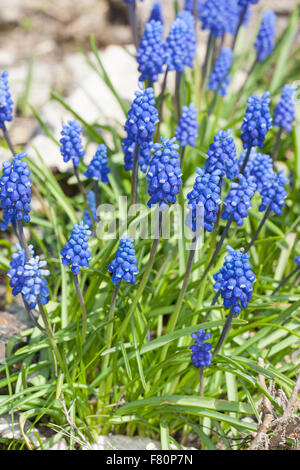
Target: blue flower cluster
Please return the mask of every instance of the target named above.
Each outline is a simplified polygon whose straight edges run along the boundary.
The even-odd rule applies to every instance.
[[[155,132],[155,126],[158,121],[158,112],[155,106],[154,89],[151,87],[144,89],[141,83],[139,83],[140,90],[135,92],[135,97],[128,114],[128,119],[126,120],[125,127],[128,137],[131,141],[141,146],[152,142],[152,138]]]
[[[0,128],[3,128],[5,124],[5,121],[11,121],[13,117],[12,113],[13,111],[13,100],[12,100],[9,88],[8,77],[8,73],[9,72],[5,71],[4,72],[0,74]]]
[[[244,171],[244,175],[247,179],[250,176],[254,177],[257,190],[260,194],[262,190],[274,177],[275,173],[274,173],[272,157],[266,154],[257,153],[253,147],[251,150],[250,156]],[[241,169],[244,159],[246,156],[247,151],[243,151],[239,160],[239,165]]]
[[[244,6],[239,5],[238,0],[227,0],[226,10],[227,18],[227,25],[226,32],[231,33],[229,34],[235,35],[237,31],[238,26],[240,22],[241,16],[243,14]],[[248,24],[251,13],[251,7],[250,2],[247,6],[243,19],[242,24],[243,26],[247,26]]]
[[[269,97],[270,93],[267,92],[262,95],[261,99],[257,94],[247,99],[248,106],[245,114],[243,123],[241,127],[242,133],[241,138],[243,142],[244,149],[247,149],[253,146],[263,147],[267,131],[272,128],[272,117],[270,113],[270,103],[271,101]]]
[[[112,274],[112,279],[113,283],[118,284],[123,280],[129,283],[134,284],[136,280],[136,275],[138,274],[139,270],[137,266],[137,259],[135,255],[134,242],[130,237],[125,237],[120,240],[120,245],[116,253],[115,259],[112,261],[108,267],[108,271]]]
[[[257,4],[259,0],[238,0],[238,4],[241,6],[247,6],[251,4],[249,3],[253,4]]]
[[[271,10],[264,12],[262,21],[257,37],[255,44],[254,44],[257,56],[258,61],[264,61],[273,51],[275,43],[275,25],[276,17],[275,13]]]
[[[197,110],[192,102],[189,106],[183,106],[181,115],[175,133],[176,140],[179,141],[181,147],[185,147],[189,145],[193,147],[196,145],[196,139],[198,136],[198,129],[199,125],[197,121],[197,117],[198,109]]]
[[[107,148],[104,144],[100,144],[98,147],[96,152],[92,160],[84,174],[87,178],[91,178],[95,180],[100,180],[104,183],[108,184],[108,179],[107,174],[110,173],[110,169],[107,166]]]
[[[226,31],[227,27],[227,15],[226,0],[207,0],[198,3],[198,16],[202,23],[202,29],[204,30],[209,29],[212,36],[223,37]]]
[[[280,101],[276,106],[274,110],[274,125],[284,128],[288,132],[292,132],[292,127],[295,117],[295,108],[296,90],[294,86],[290,85],[285,85],[282,89],[282,93]]]
[[[186,10],[190,12],[191,13],[193,13],[194,7],[194,0],[185,0],[184,6],[184,10]],[[198,0],[197,0],[197,4],[198,2]]]
[[[147,174],[148,188],[148,192],[150,196],[150,200],[148,202],[148,206],[151,207],[152,205],[159,204],[161,210],[165,210],[170,202],[172,204],[176,203],[176,196],[179,192],[182,184],[182,172],[180,167],[178,150],[179,146],[175,142],[175,138],[170,139],[161,139],[162,144],[154,144],[154,155],[150,163],[150,166]]]
[[[299,255],[297,256],[296,256],[295,260],[294,260],[297,265],[300,265],[300,255]]]
[[[97,214],[96,199],[94,191],[92,191],[92,190],[88,192],[87,197],[88,202],[93,216],[94,221],[97,222]],[[86,226],[91,227],[93,226],[93,222],[91,221],[89,213],[87,208],[86,207],[84,213],[84,217],[83,221]]]
[[[10,262],[10,268],[7,274],[10,279],[9,285],[12,287],[12,294],[15,296],[22,292],[22,287],[23,289],[25,279],[24,276],[24,268],[25,264],[28,260],[26,256],[25,250],[18,244],[16,244],[15,247],[17,250],[17,252],[12,253],[12,258]],[[29,250],[32,258],[34,254],[33,246],[29,245]]]
[[[191,211],[192,223],[188,223],[188,224],[194,232],[197,228],[197,207],[202,203],[204,210],[204,229],[210,232],[213,230],[213,225],[217,218],[218,209],[221,202],[220,189],[220,170],[216,170],[211,173],[209,173],[202,169],[198,168],[196,170],[197,175],[193,188],[191,192],[187,194],[188,204],[193,207]],[[189,221],[190,217],[188,216],[187,220]]]
[[[67,124],[63,124],[61,133],[62,137],[60,140],[61,145],[60,152],[63,157],[64,162],[68,162],[71,158],[74,165],[78,166],[81,158],[83,158],[85,153],[82,144],[81,138],[81,134],[82,130],[79,124],[76,120],[70,121],[69,120]]]
[[[159,75],[163,73],[163,70],[166,59],[165,45],[163,41],[163,24],[159,21],[151,20],[150,22],[146,23],[145,30],[137,51],[137,61],[139,65],[138,70],[141,74],[140,81],[148,80],[151,82],[157,82]]]
[[[232,307],[234,314],[239,314],[243,308],[247,308],[248,304],[251,299],[253,291],[253,286],[251,285],[255,282],[256,278],[252,270],[251,264],[249,262],[250,255],[247,253],[243,254],[243,250],[236,251],[230,246],[225,247],[229,253],[225,258],[225,263],[218,273],[214,274],[213,278],[216,282],[214,285],[214,289],[221,292],[221,294],[225,308]]]
[[[211,333],[206,333],[204,329],[199,329],[197,333],[192,333],[191,336],[196,342],[196,344],[189,347],[192,353],[191,358],[193,363],[196,368],[205,367],[210,367],[212,358],[212,353],[210,352],[212,348],[212,344],[208,342],[203,343],[211,338]]]
[[[3,221],[0,227],[2,230],[6,230],[9,223],[24,219],[22,220],[29,223],[30,219],[31,186],[32,184],[30,177],[30,171],[26,162],[22,160],[28,155],[25,152],[14,156],[12,161],[7,161],[3,163],[3,168],[2,175],[0,178],[0,206],[3,211]]]
[[[124,161],[125,163],[124,168],[128,171],[132,169],[135,150],[136,144],[129,138],[127,137],[122,140],[122,148],[124,155]],[[140,168],[143,173],[146,173],[151,159],[151,155],[152,143],[150,144],[145,144],[139,147],[138,162]]]
[[[24,277],[24,283],[21,291],[24,299],[29,305],[30,309],[34,309],[37,303],[41,303],[43,305],[47,304],[49,300],[49,291],[47,287],[48,281],[42,276],[47,276],[50,274],[49,270],[43,269],[46,265],[46,261],[41,261],[39,257],[37,256],[31,258],[25,262],[23,275]]]
[[[289,180],[283,176],[284,171],[282,170],[276,175],[275,173],[273,179],[269,180],[269,183],[263,188],[261,192],[262,200],[261,204],[259,207],[259,211],[264,212],[271,203],[271,210],[278,216],[282,215],[282,209],[285,205],[285,199],[287,195],[285,188],[285,185]]]
[[[219,169],[221,178],[225,176],[229,179],[233,179],[239,174],[239,170],[236,147],[234,141],[231,134],[231,130],[229,129],[225,131],[219,130],[214,139],[213,143],[210,144],[207,153],[207,159],[204,167],[206,172],[211,173]]]
[[[222,214],[222,218],[227,221],[232,215],[238,226],[242,226],[244,222],[243,219],[248,216],[248,212],[252,205],[251,200],[256,190],[256,186],[254,177],[245,178],[245,177],[239,174],[239,179],[240,183],[234,182],[230,183],[230,190],[224,202],[225,206],[224,212]]]
[[[196,47],[196,39],[194,27],[194,17],[187,11],[185,10],[178,14],[175,20],[171,25],[169,34],[166,40],[166,52],[167,56],[166,59],[167,67],[169,71],[183,72],[186,66],[193,67],[193,62],[195,57]]]
[[[153,21],[151,20],[162,22],[160,23],[164,24],[163,13],[163,6],[161,2],[154,2],[148,21]]]
[[[227,89],[231,81],[231,77],[230,70],[232,63],[233,54],[231,49],[223,47],[221,50],[220,54],[216,61],[212,72],[209,78],[207,88],[211,90],[218,91],[218,95],[223,96],[227,96]]]
[[[81,220],[79,224],[74,224],[72,233],[69,240],[64,247],[61,252],[62,261],[63,265],[67,266],[71,265],[71,270],[76,276],[82,267],[82,269],[89,267],[89,260],[91,257],[91,253],[88,248],[88,243],[91,232],[85,224]]]

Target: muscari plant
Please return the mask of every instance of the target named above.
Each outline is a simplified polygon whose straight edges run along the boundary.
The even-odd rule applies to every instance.
[[[294,53],[289,55],[297,25],[297,11],[293,14],[281,41],[275,41],[274,13],[265,13],[256,39],[247,51],[257,63],[247,78],[247,99],[239,103],[244,116],[235,115],[237,96],[234,90],[234,76],[242,58],[236,53],[240,35],[258,1],[233,0],[229,2],[201,1],[184,2],[184,11],[177,11],[168,32],[160,4],[156,2],[147,23],[138,27],[136,1],[127,1],[137,50],[137,71],[140,82],[132,85],[136,95],[129,108],[106,77],[106,83],[125,111],[124,128],[97,125],[88,123],[57,94],[52,95],[74,115],[62,128],[59,143],[36,112],[49,137],[55,141],[71,176],[66,184],[79,189],[73,198],[66,196],[59,177],[52,174],[37,151],[38,163],[12,143],[7,126],[14,116],[7,71],[0,75],[0,124],[5,142],[13,157],[3,163],[0,181],[1,230],[6,234],[1,247],[0,265],[9,277],[8,295],[19,296],[34,326],[22,334],[28,344],[18,344],[17,337],[8,349],[5,366],[1,366],[1,387],[10,387],[1,402],[0,413],[17,410],[27,416],[50,421],[57,433],[54,439],[65,433],[72,449],[79,438],[90,441],[101,432],[136,433],[161,437],[163,449],[168,449],[173,442],[179,449],[191,432],[201,438],[201,448],[215,449],[221,441],[235,448],[246,446],[243,439],[258,431],[258,402],[267,391],[258,385],[258,373],[271,380],[289,396],[293,390],[297,364],[289,360],[300,332],[299,320],[296,314],[300,301],[297,277],[299,273],[297,193],[299,189],[299,160],[300,136],[295,127]],[[139,213],[129,218],[129,227],[117,226],[115,239],[108,239],[97,230],[105,215],[100,203],[115,203],[119,195],[130,195],[131,202],[147,205],[146,214],[155,214],[153,239],[145,240],[132,236]],[[163,237],[164,216],[178,205],[189,210],[178,220],[190,228],[194,244],[187,250],[185,233],[180,238]],[[195,60],[197,27],[209,32],[203,64]],[[92,38],[93,56],[103,75],[103,65]],[[276,417],[283,415],[281,405],[272,397]],[[171,89],[167,76],[175,71],[175,91]],[[262,355],[269,369],[258,368],[257,361]],[[65,415],[65,402],[72,407],[72,415]],[[196,250],[201,230],[203,241],[200,250]],[[93,155],[90,150],[90,143],[99,145]],[[227,34],[231,48],[223,47]],[[288,245],[291,235],[294,241],[293,246]],[[281,67],[284,53],[286,68]],[[273,72],[268,74],[268,60]]]

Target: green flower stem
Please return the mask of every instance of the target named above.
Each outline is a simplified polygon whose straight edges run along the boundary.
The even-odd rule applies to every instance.
[[[17,232],[19,240],[21,246],[24,250],[27,258],[29,261],[31,258],[31,256],[30,251],[26,242],[24,234],[22,222],[21,220],[17,220],[16,223]]]
[[[106,335],[106,340],[105,342],[107,349],[110,349],[112,343],[114,323],[113,324],[114,319],[114,315],[116,303],[117,298],[121,283],[121,281],[115,285],[111,301],[110,309],[108,319],[108,325]],[[111,384],[112,380],[111,374],[107,380],[106,384],[103,383],[103,385],[100,389],[100,397],[103,390],[105,397],[109,397],[110,395]],[[105,371],[109,367],[110,355],[108,354],[104,356],[102,370]]]
[[[56,377],[58,377],[57,362],[58,362],[61,368],[61,370],[65,372],[68,377],[67,369],[66,368],[58,347],[55,341],[54,335],[49,322],[48,316],[42,304],[39,301],[38,306],[38,308],[41,316],[43,320],[47,334],[49,340],[52,348],[53,360],[54,360],[55,372]]]
[[[227,318],[224,326],[219,340],[217,344],[213,353],[213,357],[215,357],[217,355],[224,343],[231,327],[231,323],[234,316],[233,308],[231,308]]]
[[[247,150],[247,151],[243,164],[241,168],[240,173],[241,174],[243,175],[247,164],[249,160],[252,148],[252,146],[250,146]]]
[[[258,60],[258,54],[251,68],[247,74],[246,73],[246,77],[243,83],[238,92],[236,100],[236,104],[234,108],[234,112],[235,111],[237,106],[239,103],[241,99],[246,86],[250,77],[254,71],[259,61]]]
[[[143,277],[137,290],[135,296],[128,313],[121,326],[119,330],[117,338],[120,339],[122,335],[126,329],[133,313],[137,306],[140,298],[145,288],[149,278],[151,270],[153,266],[160,239],[161,230],[162,224],[162,212],[159,208],[159,217],[158,224],[154,240],[152,246],[148,262],[145,269]]]
[[[272,293],[271,296],[275,295],[281,288],[281,287],[289,281],[296,273],[300,271],[300,266],[299,266],[295,268],[287,277],[283,279],[277,287]]]
[[[4,138],[6,141],[8,145],[13,156],[15,156],[17,153],[12,142],[10,138],[10,136],[6,127],[4,123],[3,122],[3,127],[2,129]]]
[[[158,122],[156,135],[156,139],[157,143],[159,141],[160,133],[160,125],[163,119],[163,106],[165,93],[166,89],[168,74],[169,71],[167,67],[166,69],[162,84],[161,92],[158,101]]]
[[[100,204],[100,199],[99,188],[99,184],[98,180],[94,180],[94,190],[96,205],[97,210]]]
[[[200,367],[199,369],[200,375],[200,396],[202,397],[204,394],[204,367]]]
[[[278,156],[280,147],[281,139],[282,134],[284,130],[283,127],[280,127],[278,132],[277,135],[274,150],[272,158],[273,162],[273,163],[277,161]]]
[[[86,336],[87,326],[87,314],[84,300],[82,292],[80,288],[78,277],[78,275],[73,273],[73,278],[75,287],[80,304],[82,313],[82,340],[84,341]]]
[[[210,35],[208,41],[206,55],[202,71],[202,75],[201,92],[200,100],[202,100],[203,93],[205,89],[208,78],[211,70],[212,64],[215,45],[216,39],[216,37],[211,34]]]
[[[186,147],[182,147],[180,157],[180,164],[181,170],[183,166],[183,162],[185,153]]]
[[[135,144],[135,149],[133,161],[132,175],[131,182],[131,192],[130,203],[131,205],[136,204],[137,204],[138,200],[138,158],[140,147],[138,144]]]
[[[80,192],[82,195],[84,199],[86,208],[87,208],[90,219],[92,223],[93,229],[93,235],[96,236],[96,224],[94,218],[92,214],[91,208],[89,202],[88,202],[84,187],[80,179],[80,178],[77,166],[76,166],[73,161],[73,166],[75,175],[77,180]]]
[[[178,120],[180,116],[181,105],[180,102],[180,85],[182,76],[182,72],[176,72],[175,89],[175,113],[177,117]]]
[[[256,240],[264,225],[271,211],[272,202],[271,202],[268,207],[261,221],[257,230],[256,231],[247,247],[245,248],[244,252],[247,253],[250,249]]]
[[[235,35],[234,34],[232,45],[232,51],[234,51],[236,44],[239,32],[246,15],[247,9],[247,4],[242,11],[241,14],[240,18]]]

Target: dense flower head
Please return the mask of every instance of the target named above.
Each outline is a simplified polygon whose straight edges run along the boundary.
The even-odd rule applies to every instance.
[[[233,54],[231,48],[223,47],[220,52],[220,54],[216,61],[208,82],[207,88],[211,90],[218,91],[218,95],[223,96],[227,96],[227,89],[230,84],[231,80],[230,67],[231,69]]]
[[[300,265],[300,255],[299,255],[295,257],[295,260],[294,260],[297,265]]]
[[[225,308],[232,307],[234,314],[239,314],[241,310],[247,308],[248,304],[251,299],[253,291],[253,286],[251,285],[255,282],[256,278],[252,270],[251,264],[249,262],[250,255],[247,253],[243,254],[243,248],[236,252],[232,247],[227,246],[228,255],[226,255],[224,264],[218,273],[214,274],[213,277],[216,282],[214,286],[215,291],[220,291]]]
[[[248,216],[248,212],[252,205],[251,200],[255,192],[256,188],[255,179],[252,177],[246,178],[242,175],[239,175],[239,182],[230,182],[230,189],[228,195],[225,199],[224,203],[225,205],[224,211],[222,214],[222,218],[227,221],[232,215],[238,226],[240,226],[245,222],[242,220]]]
[[[284,85],[282,89],[282,93],[280,101],[276,106],[274,110],[274,125],[284,128],[288,132],[292,132],[292,125],[294,121],[295,117],[295,106],[296,90],[294,86],[290,85]]]
[[[6,230],[9,223],[14,222],[17,220],[22,220],[29,223],[30,219],[29,212],[30,212],[31,192],[31,187],[32,183],[30,177],[30,171],[27,162],[22,160],[28,155],[25,153],[21,153],[13,157],[12,161],[4,161],[2,175],[0,178],[0,206],[3,211],[3,221],[0,227],[2,230]]]
[[[9,88],[8,76],[8,72],[4,70],[4,72],[0,74],[0,128],[3,128],[5,124],[5,121],[11,121],[13,117],[12,113],[13,111],[13,100],[12,100]]]
[[[65,266],[71,265],[71,271],[76,275],[79,273],[80,269],[87,268],[89,265],[89,260],[91,257],[91,253],[88,248],[88,243],[91,232],[87,226],[81,220],[78,224],[74,224],[72,233],[69,240],[64,247],[61,252],[62,262]]]
[[[71,158],[74,165],[78,166],[81,158],[83,158],[85,153],[83,147],[81,137],[82,128],[76,120],[70,121],[66,124],[63,124],[61,134],[62,138],[60,140],[61,145],[60,147],[60,151],[63,158],[64,162],[68,162]]]
[[[211,143],[207,152],[207,159],[204,167],[206,172],[211,173],[219,169],[221,178],[225,176],[229,179],[233,179],[238,175],[239,171],[236,147],[233,139],[232,134],[230,129],[225,131],[221,130],[215,135],[213,143]]]
[[[272,117],[270,113],[270,103],[271,101],[269,97],[270,93],[267,92],[262,95],[261,99],[257,94],[247,99],[248,106],[245,114],[243,123],[241,127],[242,133],[241,138],[243,142],[244,149],[247,149],[253,146],[263,147],[267,131],[272,128]]]
[[[108,267],[108,271],[112,274],[112,282],[118,284],[123,280],[129,283],[134,284],[136,280],[136,275],[138,274],[139,270],[137,266],[137,259],[135,255],[134,240],[128,237],[125,237],[120,240],[120,244],[116,254],[115,258]]]
[[[127,137],[122,140],[122,148],[124,155],[124,164],[125,162],[124,168],[128,171],[132,169],[136,143],[131,139],[132,138]],[[146,143],[139,146],[138,164],[142,172],[146,174],[151,158],[151,151],[153,143]]]
[[[91,178],[95,180],[100,180],[104,183],[108,184],[108,179],[107,174],[110,173],[110,169],[107,166],[108,161],[107,160],[107,146],[101,143],[98,147],[96,152],[93,158],[84,174],[87,178]]]
[[[276,17],[275,13],[271,10],[264,12],[262,21],[256,40],[255,44],[254,44],[257,55],[257,57],[260,62],[265,60],[273,51],[275,43],[275,25]]]
[[[88,202],[93,216],[94,221],[97,222],[97,212],[96,201],[95,192],[91,190],[91,191],[88,192],[87,197]],[[87,208],[85,208],[84,214],[84,218],[83,221],[86,226],[91,227],[93,226],[93,222],[92,222]]]
[[[213,225],[217,218],[217,212],[221,203],[220,176],[220,170],[216,170],[211,173],[206,172],[204,169],[196,168],[197,176],[192,191],[187,194],[188,203],[191,208],[191,212],[187,218],[187,223],[194,232],[197,228],[197,208],[200,204],[203,205],[204,211],[204,229],[210,232],[213,230]],[[192,223],[190,223],[190,216],[192,219]]]
[[[22,293],[24,299],[28,304],[31,309],[35,308],[37,303],[41,303],[43,305],[47,304],[49,300],[49,291],[47,287],[48,281],[42,276],[47,276],[50,274],[49,270],[43,268],[48,264],[37,256],[31,258],[25,262],[23,275],[24,277],[24,282],[21,293]]]
[[[198,16],[202,24],[202,29],[204,30],[208,29],[213,36],[219,37],[223,37],[226,31],[227,27],[227,17],[226,0],[205,0],[198,3]]]
[[[273,179],[269,180],[268,184],[261,190],[262,201],[259,207],[259,211],[263,212],[271,205],[271,210],[277,215],[282,215],[282,209],[285,205],[285,198],[287,197],[287,193],[285,189],[285,185],[288,181],[288,179],[284,177],[284,170],[282,170],[276,175],[275,173]]]
[[[260,194],[263,189],[274,178],[275,172],[274,174],[273,161],[270,155],[258,153],[253,147],[244,171],[244,175],[247,179],[250,176],[254,177],[257,190]],[[240,168],[242,167],[247,151],[244,151],[241,155],[239,160],[239,164]]]
[[[226,9],[227,21],[226,32],[231,33],[229,34],[235,35],[242,15],[244,10],[244,6],[239,5],[238,0],[227,0]],[[243,19],[242,24],[243,26],[247,26],[251,15],[251,6],[250,2],[247,6]]]
[[[171,139],[161,139],[161,143],[153,144],[154,155],[151,161],[147,175],[148,187],[148,191],[150,198],[147,205],[150,207],[155,204],[159,204],[160,209],[164,210],[169,206],[167,205],[176,203],[176,196],[179,192],[182,184],[182,172],[180,167],[178,150],[179,146],[175,142],[175,138]]]
[[[166,51],[167,57],[166,62],[169,71],[183,72],[186,66],[193,68],[193,64],[196,50],[196,39],[194,27],[194,18],[188,11],[184,10],[178,14],[175,20],[171,25],[169,34],[166,40]]]
[[[137,51],[138,70],[141,74],[140,79],[142,81],[148,80],[151,82],[157,82],[159,75],[163,73],[163,70],[166,59],[166,52],[165,45],[163,41],[163,24],[159,21],[152,20],[146,23],[145,30]]]
[[[199,329],[197,333],[192,333],[191,336],[196,342],[196,344],[189,347],[192,353],[191,358],[193,363],[196,368],[204,367],[208,367],[211,365],[212,355],[211,351],[212,345],[211,343],[207,342],[211,337],[211,333],[206,333],[204,329]]]
[[[155,132],[155,126],[158,121],[158,112],[155,106],[154,89],[151,87],[144,89],[141,83],[139,83],[139,90],[135,92],[135,97],[128,114],[128,118],[125,124],[125,130],[127,133],[127,137],[133,142],[141,146],[145,144],[150,143]]]
[[[180,143],[181,147],[185,147],[189,145],[193,147],[196,145],[196,139],[198,135],[198,129],[199,125],[197,121],[197,117],[198,109],[197,110],[192,102],[189,106],[183,106],[180,118],[175,133],[176,140]]]
[[[154,20],[157,21],[162,22],[160,23],[164,24],[163,13],[163,6],[161,2],[154,2],[148,21]]]
[[[12,287],[12,294],[15,296],[21,293],[25,280],[24,275],[24,268],[25,264],[28,260],[26,256],[25,250],[18,244],[16,244],[15,247],[18,251],[12,253],[12,258],[10,262],[10,268],[8,272],[8,276],[10,279],[9,285]],[[30,254],[32,258],[34,255],[33,245],[28,246]]]

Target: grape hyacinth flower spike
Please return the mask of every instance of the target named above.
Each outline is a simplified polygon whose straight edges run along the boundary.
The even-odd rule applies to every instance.
[[[87,197],[92,213],[94,222],[97,222],[97,209],[95,192],[93,191],[89,191],[87,195]],[[93,221],[91,221],[87,208],[85,208],[83,221],[85,225],[86,225],[90,228],[92,228],[93,225]]]
[[[74,283],[79,300],[82,312],[82,337],[85,338],[87,325],[87,316],[86,309],[82,293],[79,285],[78,276],[81,269],[89,268],[89,261],[91,257],[91,252],[89,251],[88,244],[91,233],[87,225],[80,221],[79,224],[74,224],[72,233],[68,241],[61,252],[62,264],[66,266],[70,266],[73,276]]]
[[[3,131],[3,135],[11,151],[12,155],[17,154],[12,143],[8,132],[6,126],[6,122],[12,121],[13,117],[13,102],[10,91],[9,86],[9,76],[7,71],[5,71],[0,74],[0,127]]]
[[[230,328],[233,317],[239,314],[243,309],[247,308],[248,304],[251,299],[253,292],[253,284],[256,279],[249,261],[250,255],[243,252],[243,248],[236,252],[229,244],[226,248],[228,253],[225,257],[225,263],[218,273],[214,274],[213,278],[216,282],[214,286],[215,291],[220,291],[223,300],[224,308],[231,308],[227,318],[219,340],[213,354],[213,357],[218,354],[226,338]]]
[[[259,212],[265,212],[263,217],[260,223],[258,228],[252,238],[251,241],[245,250],[245,252],[248,252],[256,240],[270,213],[272,211],[278,216],[282,215],[282,209],[285,205],[285,198],[287,197],[287,193],[284,186],[288,183],[288,179],[283,176],[284,171],[282,169],[277,175],[273,171],[273,176],[268,179],[269,180],[265,179],[264,184],[261,189],[260,193],[262,197],[262,201],[259,207]]]
[[[152,7],[151,12],[149,17],[148,22],[153,20],[158,21],[164,25],[163,10],[163,4],[160,2],[154,2]]]
[[[0,178],[0,206],[3,211],[3,221],[0,227],[2,230],[6,230],[11,222],[22,247],[26,251],[26,255],[30,257],[27,245],[24,237],[22,221],[26,222],[30,222],[30,216],[31,188],[32,184],[30,176],[30,171],[27,162],[23,161],[27,155],[25,152],[14,156],[12,161],[7,161],[3,163],[3,170],[2,175]]]
[[[296,88],[291,85],[284,85],[282,89],[281,99],[274,109],[274,126],[278,126],[279,130],[277,134],[273,156],[274,163],[277,159],[279,151],[281,137],[284,130],[288,133],[292,131],[294,119],[295,119]]]
[[[238,163],[236,146],[230,129],[225,130],[227,131],[219,130],[214,137],[214,141],[210,144],[207,153],[207,158],[204,166],[205,172],[212,173],[216,170],[220,170],[220,178],[222,181],[225,176],[230,180],[236,178],[239,173],[239,167]]]
[[[141,73],[139,81],[148,81],[149,86],[153,86],[153,82],[157,82],[159,75],[163,73],[164,66],[166,58],[165,46],[163,40],[163,24],[159,21],[151,20],[145,24],[145,30],[137,51],[138,71]]]
[[[242,133],[241,138],[243,142],[243,147],[247,152],[240,173],[243,174],[249,158],[252,147],[258,146],[262,148],[264,145],[266,134],[272,127],[272,117],[270,113],[270,93],[268,91],[262,95],[261,99],[257,94],[247,99],[248,106],[245,113],[243,123],[241,127]]]
[[[127,137],[122,141],[123,148],[130,149],[132,144],[134,147],[134,155],[132,165],[131,203],[137,203],[138,170],[139,154],[146,149],[148,150],[152,143],[153,136],[155,132],[155,127],[158,121],[158,113],[155,105],[154,90],[150,87],[145,89],[140,81],[139,86],[139,90],[135,92],[135,97],[128,114],[128,118],[125,124],[125,130],[127,133]],[[128,154],[125,153],[125,161],[128,166],[128,160],[126,161]],[[128,153],[132,155],[132,150]]]
[[[94,179],[94,189],[96,201],[96,206],[99,207],[99,181],[104,182],[102,183],[109,184],[108,176],[107,176],[110,172],[110,170],[107,165],[108,165],[107,154],[107,146],[101,143],[98,147],[96,152],[87,169],[84,174],[88,178]]]
[[[196,368],[199,368],[200,372],[200,396],[203,396],[204,390],[203,371],[204,367],[209,367],[211,364],[212,356],[211,352],[212,344],[207,341],[211,339],[211,333],[206,333],[204,329],[199,329],[196,333],[192,333],[191,336],[196,342],[196,344],[193,344],[190,348],[192,354],[191,356],[191,360]]]
[[[63,158],[64,162],[69,162],[71,159],[72,161],[74,171],[78,184],[79,189],[84,199],[86,207],[89,213],[90,218],[93,222],[93,231],[96,235],[96,227],[85,191],[84,187],[81,181],[78,170],[78,166],[80,162],[83,158],[85,154],[82,142],[81,136],[82,130],[80,124],[75,120],[69,120],[67,124],[63,124],[61,132],[60,147],[60,152]]]
[[[229,87],[231,80],[231,73],[230,73],[232,62],[233,54],[231,48],[223,47],[220,52],[220,54],[215,63],[211,74],[208,81],[207,88],[211,90],[215,91],[214,97],[210,105],[209,109],[208,114],[211,115],[213,111],[216,104],[217,98],[219,96],[225,97],[227,94],[228,85]]]
[[[255,44],[255,48],[257,56],[257,61],[260,62],[264,61],[273,51],[275,43],[275,26],[276,16],[272,9],[264,12],[262,21],[257,37]]]
[[[199,125],[197,121],[197,117],[198,109],[197,110],[192,102],[189,106],[183,106],[181,115],[175,132],[175,136],[181,147],[180,163],[181,169],[183,165],[183,160],[186,146],[189,145],[192,147],[196,147],[196,140],[198,136],[198,129]]]

